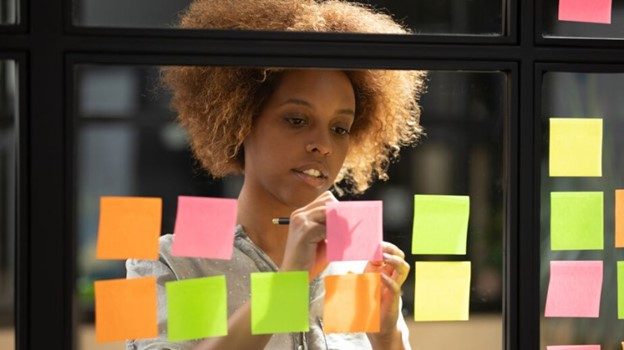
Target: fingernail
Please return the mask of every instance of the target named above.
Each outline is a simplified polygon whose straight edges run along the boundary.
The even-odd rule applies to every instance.
[[[390,260],[391,256],[390,254],[384,252],[382,255],[383,255],[383,257],[384,261],[389,260]]]

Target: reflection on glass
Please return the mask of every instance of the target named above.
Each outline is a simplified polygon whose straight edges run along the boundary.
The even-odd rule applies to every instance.
[[[421,1],[388,0],[362,0],[360,2],[394,15],[395,18],[400,19],[417,34],[456,34],[498,36],[504,35],[503,0],[475,0],[471,1],[459,0]],[[98,27],[170,28],[175,24],[179,12],[189,5],[192,0],[74,0],[74,24],[79,26]]]
[[[18,12],[18,4],[17,0],[0,0],[0,25],[11,25],[19,23]]]
[[[559,21],[559,1],[541,1],[543,12],[543,16],[542,20],[543,26],[543,37],[550,37],[573,38],[601,39],[624,39],[624,3],[616,1],[612,1],[611,8],[611,23],[594,23],[570,21]],[[589,6],[594,6],[593,0],[585,3]]]
[[[422,123],[427,134],[417,147],[405,149],[399,162],[391,165],[389,182],[375,184],[361,199],[384,200],[384,238],[396,244],[406,252],[408,262],[413,265],[416,260],[470,260],[472,264],[470,322],[413,322],[414,272],[404,287],[404,308],[414,345],[423,350],[445,348],[470,343],[481,349],[500,349],[502,341],[503,229],[503,144],[506,86],[506,75],[502,73],[430,72],[428,93],[422,97],[423,114]],[[99,197],[103,195],[120,195],[155,196],[163,198],[163,233],[173,232],[178,194],[236,198],[241,184],[240,177],[219,181],[207,178],[190,155],[185,134],[173,122],[175,117],[168,107],[170,96],[157,87],[158,70],[154,67],[83,65],[75,68],[76,87],[74,104],[79,124],[77,139],[77,164],[76,223],[78,239],[79,278],[77,282],[82,320],[81,349],[99,349],[93,337],[93,280],[123,277],[125,273],[123,262],[95,260],[95,246],[98,221]],[[414,256],[410,255],[413,208],[413,196],[417,194],[454,194],[469,195],[471,203],[467,256]],[[120,91],[124,91],[125,97],[119,99]]]
[[[541,248],[541,336],[542,348],[547,345],[570,344],[602,344],[602,349],[609,350],[621,349],[622,333],[624,321],[617,318],[617,292],[616,261],[624,260],[624,250],[615,248],[614,237],[614,208],[615,190],[624,188],[624,161],[621,156],[624,142],[620,134],[624,127],[623,103],[620,92],[624,87],[624,74],[552,73],[544,74],[543,89],[543,101],[541,119],[542,131],[541,200],[541,222],[540,226]],[[549,177],[548,141],[549,135],[549,121],[550,117],[603,118],[602,163],[602,177]],[[604,191],[604,250],[579,250],[551,251],[550,221],[550,194],[554,191]],[[599,318],[543,318],[550,273],[550,262],[554,260],[601,260],[604,265],[602,291]]]
[[[16,190],[17,158],[17,82],[16,63],[12,61],[0,61],[0,349],[15,349],[14,317],[15,293],[16,233],[16,207],[17,195]]]

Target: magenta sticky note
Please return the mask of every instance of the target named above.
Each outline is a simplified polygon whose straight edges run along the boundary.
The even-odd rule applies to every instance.
[[[342,202],[327,203],[326,209],[327,241],[327,261],[348,261],[357,260],[378,261],[382,260],[381,244],[383,237],[382,201],[346,201]]]
[[[236,224],[237,200],[232,199],[201,197],[181,196],[178,199],[178,205],[174,233],[172,255],[176,256],[221,259],[231,259],[233,251],[233,243]]]
[[[603,276],[603,261],[551,261],[550,266],[550,278],[547,295],[545,310],[545,317],[580,317],[595,318],[599,317],[600,304]]]
[[[559,21],[568,21],[611,24],[612,0],[559,0]]]
[[[547,346],[547,350],[598,350],[602,349],[600,345],[557,345],[553,346]]]

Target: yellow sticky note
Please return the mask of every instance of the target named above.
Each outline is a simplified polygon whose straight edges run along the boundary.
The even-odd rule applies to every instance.
[[[565,176],[572,177],[597,177],[602,176],[602,130],[603,124],[602,119],[592,118],[550,118],[549,172],[550,176],[557,177]]]
[[[100,204],[100,215],[96,254],[97,259],[127,259],[131,258],[142,259],[158,259],[158,241],[160,234],[162,211],[162,198],[134,197],[101,197]]]
[[[154,338],[158,336],[157,315],[156,279],[152,277],[143,277],[143,278],[94,281],[95,295],[95,310],[96,342],[108,342],[123,341],[127,339]]]
[[[415,280],[414,315],[415,321],[459,321],[468,320],[469,316],[469,298],[471,271],[471,264],[469,261],[451,262],[424,262],[420,261],[415,263]]]

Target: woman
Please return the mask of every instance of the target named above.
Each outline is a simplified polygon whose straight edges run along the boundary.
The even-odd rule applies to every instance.
[[[161,339],[129,341],[128,348],[156,349],[409,349],[408,333],[400,311],[402,285],[409,271],[403,252],[391,243],[383,243],[383,263],[370,262],[363,268],[367,272],[380,272],[382,283],[380,332],[367,334],[324,334],[322,321],[323,275],[347,272],[325,261],[325,205],[338,200],[328,190],[333,187],[336,193],[361,193],[376,178],[386,179],[386,166],[397,153],[400,146],[413,143],[420,134],[417,98],[422,87],[423,73],[398,71],[359,71],[201,67],[172,67],[164,69],[163,81],[173,92],[173,103],[182,125],[189,133],[194,153],[205,169],[215,176],[243,173],[244,181],[238,200],[237,228],[233,258],[228,261],[171,257],[172,235],[161,237],[159,262],[128,260],[128,277],[157,276],[159,297],[159,327]],[[342,31],[385,33],[406,33],[404,29],[390,18],[364,7],[339,1],[206,1],[195,1],[181,18],[181,26],[187,28],[223,28],[277,30]],[[226,275],[228,291],[228,336],[181,343],[167,343],[166,336],[165,282],[196,277]],[[310,276],[310,331],[305,333],[252,335],[250,328],[249,274],[260,271],[308,271]],[[271,220],[278,217],[290,217],[290,225],[274,225]]]

